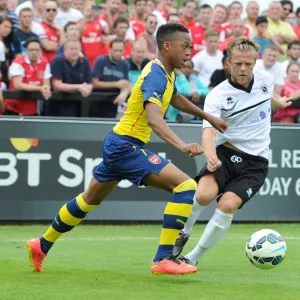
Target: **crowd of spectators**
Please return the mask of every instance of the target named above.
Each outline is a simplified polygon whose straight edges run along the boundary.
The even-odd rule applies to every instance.
[[[187,0],[177,9],[174,0],[136,0],[130,6],[127,0],[107,0],[99,5],[93,0],[29,0],[19,4],[14,0],[0,0],[0,59],[1,65],[0,90],[18,90],[41,93],[44,99],[38,100],[6,99],[0,102],[0,114],[9,115],[30,115],[72,117],[81,117],[81,103],[71,100],[57,101],[51,97],[53,92],[78,93],[85,99],[93,92],[107,94],[104,102],[91,101],[89,108],[89,116],[94,117],[114,118],[121,115],[124,109],[132,87],[146,64],[151,60],[157,58],[158,51],[155,36],[158,27],[166,23],[180,23],[189,28],[193,45],[191,58],[181,70],[176,70],[176,85],[178,91],[196,104],[201,106],[201,97],[207,95],[210,90],[230,76],[230,69],[227,58],[226,46],[232,39],[242,36],[247,36],[255,40],[260,46],[260,52],[255,68],[265,70],[274,76],[276,96],[292,96],[296,101],[300,96],[300,8],[294,8],[291,1],[272,1],[267,10],[261,12],[258,1],[249,1],[245,7],[238,1],[234,1],[227,7],[220,3],[212,7],[206,4],[199,6],[197,1]],[[300,108],[290,108],[274,112],[273,122],[296,123],[299,118]],[[176,120],[179,111],[171,107],[165,117],[170,120]]]

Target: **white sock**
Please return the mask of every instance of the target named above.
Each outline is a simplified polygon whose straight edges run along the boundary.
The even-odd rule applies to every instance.
[[[189,259],[194,266],[198,261],[205,253],[208,249],[215,245],[224,235],[231,225],[233,217],[233,214],[228,214],[223,212],[217,208],[213,216],[208,223],[197,245],[189,254],[184,256]]]
[[[192,229],[199,216],[202,212],[206,206],[203,206],[199,205],[194,196],[193,201],[194,199],[194,201],[193,205],[192,210],[183,230],[184,233],[189,234],[192,232]]]

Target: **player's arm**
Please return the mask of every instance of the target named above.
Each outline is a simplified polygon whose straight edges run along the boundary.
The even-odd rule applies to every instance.
[[[197,116],[207,121],[215,128],[223,134],[226,130],[228,126],[227,125],[224,121],[205,112],[191,102],[185,97],[180,94],[176,93],[177,94],[174,94],[171,100],[171,105],[180,110],[186,113],[191,114],[195,116]]]
[[[157,135],[163,140],[167,142],[183,152],[187,152],[191,157],[201,154],[203,152],[201,147],[199,143],[186,144],[169,128],[162,116],[161,111],[161,106],[152,102],[148,101],[145,104],[145,109],[147,113],[147,123]]]

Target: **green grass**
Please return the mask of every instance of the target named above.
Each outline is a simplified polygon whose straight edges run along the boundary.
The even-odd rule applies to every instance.
[[[246,299],[253,300],[295,300],[300,299],[300,264],[299,255],[300,241],[298,224],[272,224],[260,225],[233,225],[223,240],[206,254],[198,266],[198,273],[186,277],[166,276],[154,276],[150,274],[149,264],[156,250],[160,230],[160,226],[80,226],[66,235],[55,245],[45,261],[43,273],[35,273],[30,270],[27,258],[27,254],[24,245],[26,240],[40,235],[48,226],[0,226],[0,300],[13,299],[44,300],[51,299],[62,300],[67,299],[74,300],[78,299],[131,300],[170,300],[174,299],[191,300],[242,300]],[[244,248],[247,238],[255,231],[262,228],[271,228],[278,231],[287,238],[288,253],[284,262],[274,270],[260,270],[251,265],[245,255]],[[186,247],[185,252],[195,245],[204,226],[197,225],[194,229],[192,238]]]

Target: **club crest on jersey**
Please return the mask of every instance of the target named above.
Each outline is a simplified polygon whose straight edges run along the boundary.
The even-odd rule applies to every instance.
[[[266,84],[262,84],[264,85],[261,85],[260,89],[262,93],[267,94],[268,92],[268,86]]]
[[[150,163],[155,164],[159,164],[161,163],[161,159],[156,155],[152,154],[148,159]]]

